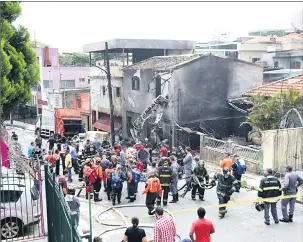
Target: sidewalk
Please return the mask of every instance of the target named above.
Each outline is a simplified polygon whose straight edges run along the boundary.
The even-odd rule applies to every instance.
[[[5,126],[9,126],[16,127],[32,131],[35,131],[35,125],[29,124],[23,122],[17,121],[13,121],[13,124],[11,124],[9,120],[8,121],[4,121],[3,123]]]

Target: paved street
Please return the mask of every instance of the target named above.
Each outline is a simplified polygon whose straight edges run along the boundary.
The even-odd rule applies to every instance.
[[[263,213],[256,211],[252,203],[244,204],[239,204],[228,208],[228,212],[225,218],[221,220],[218,217],[218,208],[209,208],[207,207],[218,203],[215,191],[215,187],[211,190],[207,190],[205,197],[206,201],[202,202],[198,201],[192,201],[189,192],[185,198],[180,198],[180,202],[176,204],[170,204],[166,207],[169,211],[173,212],[176,220],[178,234],[183,238],[188,237],[189,228],[192,222],[197,216],[195,211],[200,205],[207,208],[207,218],[213,221],[216,231],[212,238],[212,242],[232,241],[235,242],[290,242],[299,242],[303,241],[303,214],[302,205],[297,204],[294,219],[294,223],[290,224],[282,224],[266,226],[263,222]],[[103,209],[107,208],[111,203],[107,201],[106,196],[102,188],[101,196],[104,201],[97,203],[92,202],[93,235],[97,235],[106,229],[114,227],[105,226],[99,223],[104,222],[110,223],[110,219],[115,219],[119,218],[116,213],[110,212],[103,215],[99,216]],[[84,190],[81,196],[81,215],[80,228],[88,228],[89,224],[89,216],[88,203],[85,199]],[[15,130],[23,147],[25,153],[27,153],[27,148],[30,142],[34,140],[34,136],[33,132],[15,128]],[[119,209],[126,217],[139,216],[147,216],[147,209],[144,207],[140,208],[123,208]],[[236,202],[255,199],[256,197],[256,191],[247,191],[243,189],[240,193],[233,196]],[[104,237],[104,241],[121,241],[124,230],[121,230],[109,233]],[[144,188],[144,184],[140,183],[136,204],[145,204],[145,196],[140,195]],[[154,223],[155,218],[141,218],[140,224]],[[126,189],[123,189],[122,205],[128,204],[126,198]],[[146,229],[148,237],[152,238],[152,229]],[[278,205],[278,213],[281,217],[280,203]],[[77,177],[74,176],[75,183],[77,183]],[[194,211],[181,211],[192,209]],[[122,223],[116,220],[115,223]],[[12,127],[7,129],[11,131]],[[97,221],[97,217],[99,218],[99,222]],[[181,188],[182,182],[179,185]]]

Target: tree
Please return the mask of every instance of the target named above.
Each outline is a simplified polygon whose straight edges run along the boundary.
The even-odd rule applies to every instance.
[[[249,112],[246,122],[242,123],[241,125],[245,123],[249,124],[252,128],[250,135],[257,133],[260,134],[261,131],[269,130],[274,129],[278,129],[283,116],[288,110],[292,108],[296,108],[299,103],[302,99],[299,92],[294,90],[289,90],[289,91],[278,94],[272,97],[268,97],[261,95],[251,95],[252,103],[252,107]]]
[[[39,67],[37,61],[35,52],[31,45],[29,33],[23,26],[15,27],[11,24],[21,15],[21,8],[19,2],[0,2],[1,20],[0,18],[1,30],[0,52],[1,56],[1,96],[0,111],[4,117],[8,117],[10,113],[15,111],[19,106],[24,104],[31,100],[32,96],[31,93],[32,87],[38,83],[40,79]]]

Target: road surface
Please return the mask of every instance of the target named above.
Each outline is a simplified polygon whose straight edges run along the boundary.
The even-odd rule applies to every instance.
[[[302,205],[297,204],[294,219],[294,223],[284,224],[272,224],[268,226],[264,224],[263,212],[257,212],[252,203],[240,204],[233,206],[227,208],[228,212],[224,219],[218,219],[218,208],[211,208],[210,206],[218,204],[215,188],[206,191],[205,196],[205,201],[192,201],[189,193],[176,204],[168,204],[167,209],[172,212],[176,220],[177,232],[183,239],[188,237],[189,230],[192,222],[197,218],[196,209],[201,206],[206,208],[207,213],[206,218],[212,221],[216,231],[212,236],[212,242],[232,241],[233,242],[290,242],[303,242],[303,212]],[[110,212],[99,216],[101,212],[111,204],[107,199],[102,187],[101,197],[104,201],[97,203],[92,202],[92,214],[93,236],[98,235],[106,229],[114,227],[105,226],[98,222],[116,223],[123,225],[116,213]],[[138,216],[141,224],[154,223],[155,218],[140,218],[140,217],[148,215],[146,207],[136,207],[134,208],[123,208],[119,209],[126,217]],[[81,218],[79,227],[84,228],[88,228],[89,224],[89,214],[88,203],[83,192],[80,197],[81,205]],[[15,130],[23,147],[25,153],[27,153],[27,148],[30,142],[34,140],[34,132],[15,128]],[[248,200],[252,200],[256,198],[256,191],[249,191],[242,189],[240,193],[232,196],[238,202]],[[110,241],[121,241],[124,233],[124,229],[108,233],[103,237],[105,242]],[[139,193],[137,196],[137,200],[134,204],[145,204],[145,196],[140,195],[144,188],[144,184],[140,182],[139,189]],[[122,199],[122,205],[128,205],[126,198],[126,184],[124,184]],[[146,229],[148,238],[152,238],[152,229]],[[281,218],[281,206],[278,202],[278,213]],[[74,183],[78,184],[76,175],[74,175]],[[43,144],[46,149],[45,140]],[[178,185],[181,186],[183,181]],[[99,222],[97,220],[98,216]]]

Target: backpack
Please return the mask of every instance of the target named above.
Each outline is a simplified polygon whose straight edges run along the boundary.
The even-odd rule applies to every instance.
[[[97,179],[97,176],[95,168],[94,170],[93,168],[89,176],[88,177],[88,181],[91,183],[95,183]]]
[[[133,168],[132,173],[132,180],[137,184],[140,182],[141,174],[139,169],[135,168]]]
[[[112,176],[112,180],[111,182],[113,190],[115,188],[121,188],[122,184],[121,177],[120,179],[119,175],[117,176],[113,174]]]
[[[240,160],[236,162],[237,166],[236,172],[239,176],[240,175],[244,174],[246,170],[246,166],[244,161],[242,160]]]

